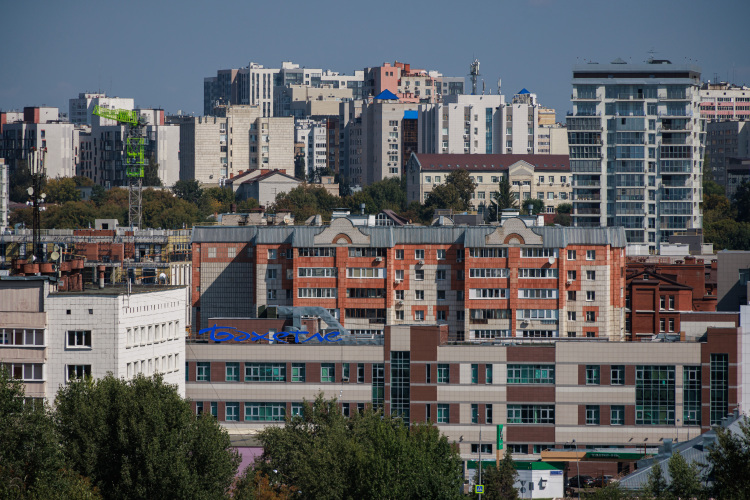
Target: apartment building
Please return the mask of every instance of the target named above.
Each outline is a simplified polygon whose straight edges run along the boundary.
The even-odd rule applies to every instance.
[[[571,173],[567,155],[455,154],[413,154],[408,162],[406,171],[407,201],[425,202],[429,194],[436,186],[446,183],[448,175],[459,169],[467,170],[476,184],[472,199],[473,208],[482,212],[489,209],[495,192],[499,190],[499,182],[506,177],[517,200],[542,199],[545,204],[545,213],[555,213],[559,204],[570,203],[571,197]]]
[[[216,108],[213,116],[195,117],[174,117],[170,120],[180,126],[180,179],[195,179],[206,185],[219,185],[228,178],[238,175],[240,171],[261,169],[280,170],[293,175],[294,171],[294,119],[290,117],[286,118],[270,118],[262,116],[259,106],[232,105]]]
[[[72,124],[60,119],[58,108],[48,107],[25,107],[20,121],[8,122],[3,125],[0,146],[0,158],[4,158],[8,164],[10,173],[14,172],[19,161],[29,162],[31,148],[39,148],[46,149],[45,162],[47,178],[70,177],[76,175],[76,166],[78,159],[78,129]]]
[[[740,361],[740,349],[747,336],[737,328],[710,328],[701,341],[637,343],[560,339],[555,342],[519,343],[504,339],[487,339],[479,343],[452,342],[446,325],[387,325],[381,337],[362,341],[342,333],[330,342],[316,332],[284,332],[280,340],[213,341],[212,331],[256,332],[262,336],[283,331],[285,321],[226,318],[211,319],[217,327],[192,336],[188,348],[186,393],[197,413],[210,412],[233,434],[241,435],[258,431],[269,426],[282,425],[286,416],[299,414],[304,400],[311,401],[321,392],[326,398],[336,397],[345,416],[372,406],[398,415],[410,422],[432,422],[457,446],[467,471],[480,453],[493,461],[498,441],[519,460],[539,460],[542,451],[578,448],[589,451],[604,448],[595,465],[599,473],[614,474],[647,453],[652,454],[665,439],[688,440],[708,430],[737,408],[744,412],[748,393]],[[607,452],[608,448],[629,448],[629,457]]]
[[[140,373],[147,375],[162,373],[166,382],[177,386],[181,395],[185,396],[183,364],[185,359],[184,322],[184,287],[124,287],[86,288],[76,291],[60,291],[56,279],[44,276],[0,277],[0,362],[9,368],[13,376],[24,380],[27,396],[53,401],[59,388],[73,378],[88,376],[99,378],[111,372],[117,377],[131,378]]]
[[[448,323],[451,338],[474,341],[496,338],[607,338],[621,340],[624,334],[624,236],[621,228],[528,227],[521,219],[509,219],[500,226],[422,227],[406,226],[358,227],[346,218],[336,218],[328,227],[310,226],[276,227],[195,227],[193,234],[193,328],[206,328],[210,317],[258,317],[277,306],[319,306],[327,309],[352,332],[363,335],[381,335],[384,326],[425,322]]]
[[[567,120],[571,168],[573,175],[573,222],[578,227],[624,226],[629,244],[648,244],[651,251],[656,252],[661,242],[668,242],[671,234],[702,226],[701,204],[702,194],[703,131],[699,107],[700,70],[693,66],[672,64],[664,60],[651,60],[644,64],[630,64],[618,59],[609,64],[581,64],[573,68],[573,113]]]
[[[92,125],[94,116],[93,111],[95,106],[99,106],[103,108],[133,110],[135,107],[134,98],[109,97],[104,93],[99,92],[95,93],[89,93],[85,92],[79,94],[77,98],[69,99],[69,121],[76,125]],[[102,119],[99,123],[102,126],[111,126],[118,125],[115,120]]]
[[[727,171],[731,160],[736,159],[750,158],[750,117],[744,120],[715,120],[706,122],[706,139],[705,152],[708,159],[708,167],[715,181],[724,187],[727,192],[730,188],[729,175]],[[734,191],[737,186],[732,186]]]
[[[129,182],[125,169],[124,154],[129,125],[119,124],[114,121],[94,115],[89,131],[80,130],[78,136],[79,148],[78,163],[75,175],[86,176],[103,187],[127,186]],[[145,120],[144,158],[158,164],[157,174],[163,186],[173,186],[179,179],[180,168],[179,151],[180,130],[177,124],[166,124],[164,111],[160,109],[135,109],[137,116]]]
[[[0,158],[0,233],[4,233],[6,228],[8,227],[9,213],[9,171],[8,166],[3,158]]]
[[[741,120],[750,120],[750,88],[746,86],[740,86],[725,82],[713,83],[709,82],[702,84],[700,91],[700,115],[708,121]]]

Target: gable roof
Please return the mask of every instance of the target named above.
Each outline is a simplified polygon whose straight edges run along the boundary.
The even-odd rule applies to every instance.
[[[649,276],[650,276],[658,280],[658,281],[667,283],[672,286],[669,288],[676,288],[680,289],[693,290],[693,287],[678,282],[674,280],[663,275],[657,273],[650,269],[644,269],[630,276],[626,276],[626,282],[631,282],[635,280],[640,276],[644,278],[637,281],[646,281]]]
[[[298,183],[302,183],[302,181],[294,177],[290,176],[279,170],[270,170],[260,175],[246,180],[242,182],[242,184],[249,183],[253,183],[258,182],[269,179],[269,178],[277,175],[282,176],[295,181]]]
[[[398,100],[397,96],[387,89],[385,89],[379,94],[375,97],[375,99],[386,100]]]
[[[522,161],[534,166],[536,171],[551,171],[570,172],[569,155],[527,154],[430,154],[414,153],[413,156],[422,171],[445,171],[461,169],[472,171],[506,171],[512,165]]]

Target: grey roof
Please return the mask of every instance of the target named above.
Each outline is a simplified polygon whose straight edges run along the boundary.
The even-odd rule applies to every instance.
[[[370,247],[390,248],[402,244],[462,244],[467,247],[486,247],[486,236],[495,231],[499,226],[384,226],[364,227],[356,226],[355,229],[370,237]],[[193,242],[211,243],[228,242],[249,242],[255,244],[290,244],[293,248],[313,247],[315,236],[325,230],[326,226],[200,226],[193,229]],[[623,249],[627,245],[624,229],[620,227],[614,228],[585,228],[554,226],[530,227],[529,229],[542,237],[544,248],[564,248],[569,245],[609,245]]]

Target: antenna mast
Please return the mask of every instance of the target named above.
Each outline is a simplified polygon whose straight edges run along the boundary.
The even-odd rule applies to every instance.
[[[472,95],[477,95],[477,82],[479,75],[480,77],[479,68],[480,63],[476,57],[470,65],[470,71],[469,75],[470,75],[472,83]]]

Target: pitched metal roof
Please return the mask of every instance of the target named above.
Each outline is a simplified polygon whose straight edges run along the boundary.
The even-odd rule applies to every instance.
[[[531,164],[538,171],[551,171],[570,172],[569,155],[525,154],[430,154],[414,153],[413,155],[422,171],[445,171],[463,169],[470,171],[507,171],[510,166],[522,161]]]

